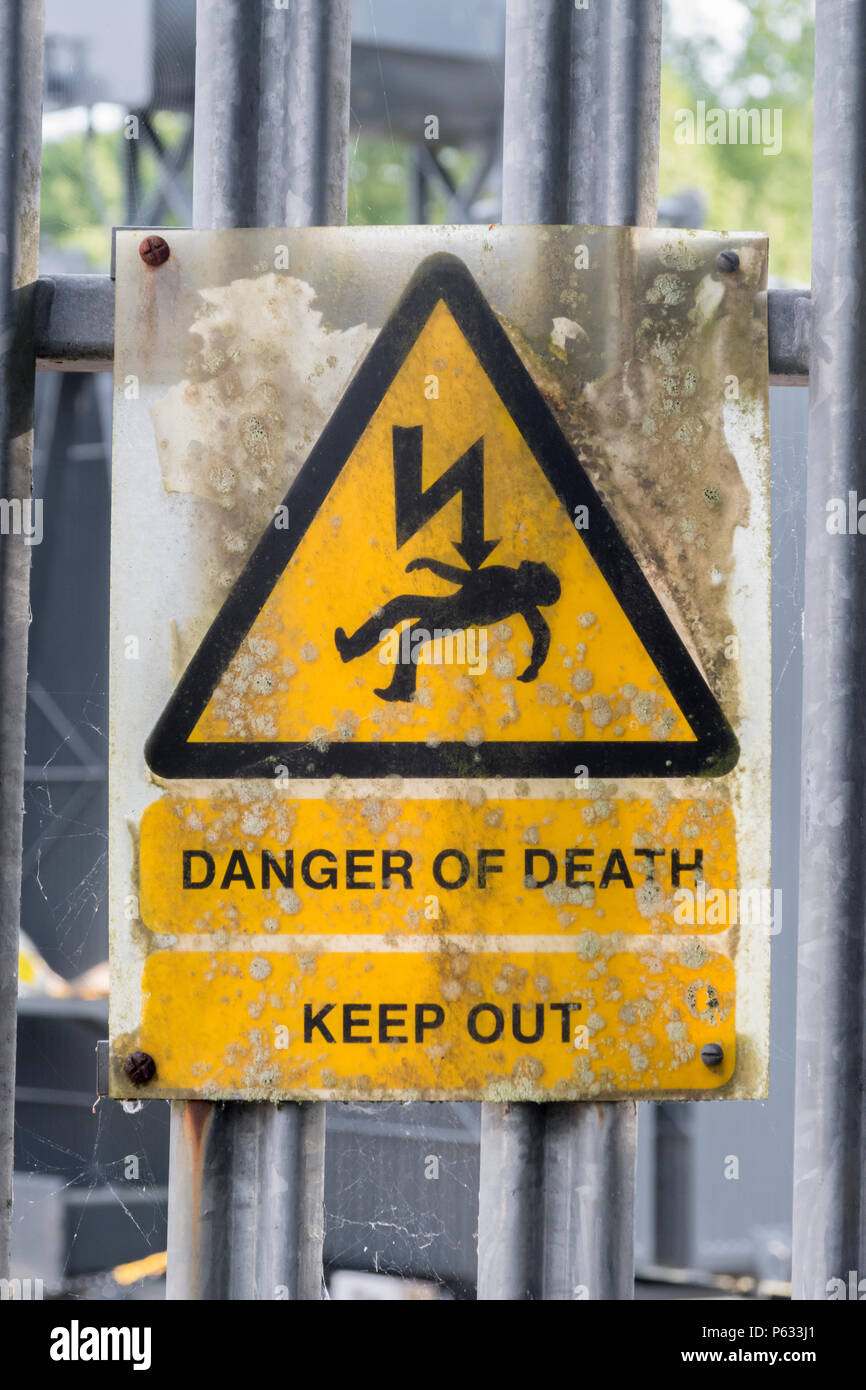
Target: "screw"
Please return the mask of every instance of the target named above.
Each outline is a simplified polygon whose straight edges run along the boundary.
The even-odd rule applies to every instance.
[[[701,1059],[706,1066],[712,1068],[718,1067],[724,1061],[724,1053],[722,1047],[717,1042],[704,1045],[701,1049]]]
[[[128,1056],[124,1061],[123,1068],[126,1075],[136,1086],[143,1085],[151,1081],[156,1073],[156,1065],[152,1056],[146,1052],[138,1051]]]
[[[165,239],[157,235],[149,235],[142,240],[139,246],[139,254],[142,260],[149,266],[155,268],[165,263],[170,255],[170,247]]]
[[[720,271],[725,272],[732,272],[737,270],[740,265],[740,258],[737,252],[730,249],[725,249],[719,254],[717,260],[717,266]]]

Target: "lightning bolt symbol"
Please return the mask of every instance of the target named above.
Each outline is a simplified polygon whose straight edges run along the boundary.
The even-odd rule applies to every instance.
[[[423,426],[393,426],[393,460],[395,491],[396,542],[398,550],[451,500],[459,494],[462,502],[462,539],[451,543],[471,570],[479,569],[500,542],[484,538],[484,441],[482,436],[425,491],[422,484]]]

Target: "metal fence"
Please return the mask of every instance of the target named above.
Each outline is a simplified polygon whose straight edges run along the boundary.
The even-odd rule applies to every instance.
[[[866,420],[866,352],[858,319],[866,256],[866,129],[862,72],[866,71],[866,0],[817,0],[814,259],[812,294],[770,291],[770,380],[810,385],[810,469],[807,528],[794,1283],[794,1297],[825,1297],[826,1280],[866,1266],[864,1182],[866,1015],[861,835],[866,781],[866,732],[859,691],[866,601],[858,538],[828,540],[826,500],[857,491]],[[345,221],[349,115],[350,0],[293,0],[289,7],[232,0],[197,0],[193,221],[197,227],[312,225]],[[614,0],[582,7],[567,0],[508,0],[503,126],[503,221],[652,226],[656,216],[661,0]],[[482,1114],[478,1260],[478,1298],[571,1299],[584,1286],[597,1298],[632,1297],[637,1110],[629,1100],[613,1104],[485,1105]],[[278,1285],[292,1298],[321,1298],[325,1143],[325,1106],[229,1104],[174,1103],[171,1126],[168,1293],[171,1298],[271,1297]],[[0,365],[0,497],[25,499],[31,492],[34,371],[106,370],[113,359],[113,287],[108,276],[36,277],[42,60],[42,0],[7,0],[0,14],[0,246],[3,337]],[[0,536],[0,1149],[3,1183],[11,1185],[17,935],[20,894],[29,551],[18,534]],[[671,1166],[682,1148],[673,1111],[660,1121],[656,1152]],[[0,1272],[8,1260],[9,1212],[0,1213]]]

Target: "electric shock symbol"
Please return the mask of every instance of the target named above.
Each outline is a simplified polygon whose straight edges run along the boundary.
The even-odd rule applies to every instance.
[[[423,427],[393,427],[396,535],[398,550],[459,493],[462,501],[462,539],[451,543],[469,568],[465,570],[434,558],[416,558],[406,567],[407,574],[422,568],[459,588],[451,596],[404,594],[394,597],[350,637],[339,626],[333,640],[344,663],[369,653],[381,640],[382,633],[412,619],[407,650],[414,651],[413,637],[419,630],[458,632],[473,627],[484,627],[518,615],[524,618],[533,642],[529,664],[518,679],[523,682],[535,681],[548,654],[551,632],[539,609],[557,603],[562,589],[556,574],[543,562],[523,561],[517,568],[500,565],[481,568],[500,541],[484,538],[484,439],[480,438],[424,492],[422,485]],[[416,691],[418,665],[413,661],[396,665],[390,685],[374,692],[386,702],[411,701]]]
[[[407,427],[394,426],[393,431],[393,464],[397,549],[401,547],[453,498],[460,493],[462,502],[462,537],[452,544],[466,565],[477,571],[500,542],[484,538],[484,438],[480,438],[425,491],[422,486],[423,466],[423,426]]]

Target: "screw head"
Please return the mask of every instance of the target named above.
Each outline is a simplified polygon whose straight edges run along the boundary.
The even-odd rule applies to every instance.
[[[163,237],[156,235],[149,235],[142,240],[139,246],[139,254],[142,260],[150,267],[158,267],[165,263],[170,255],[170,246]]]
[[[132,1083],[137,1086],[146,1084],[151,1081],[156,1073],[156,1064],[151,1054],[141,1051],[128,1055],[123,1064],[123,1070]]]
[[[717,260],[717,266],[720,271],[725,272],[734,272],[740,267],[740,258],[737,252],[731,249],[726,249],[719,254]]]
[[[717,1043],[711,1043],[703,1046],[700,1053],[702,1062],[708,1067],[713,1068],[718,1067],[724,1061],[724,1053],[722,1047]]]

